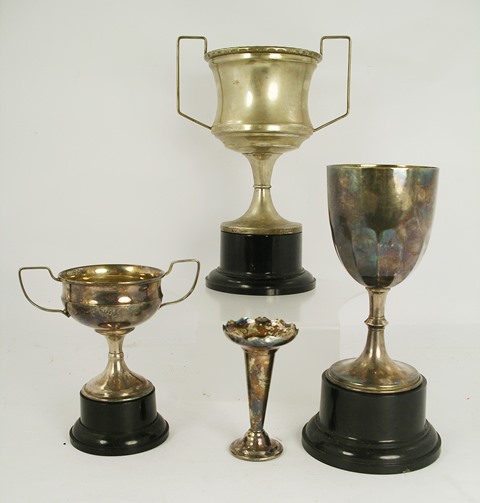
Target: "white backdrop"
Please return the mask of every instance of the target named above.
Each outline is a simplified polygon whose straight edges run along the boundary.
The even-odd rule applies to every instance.
[[[479,144],[480,5],[476,0],[332,1],[175,2],[111,0],[0,0],[0,264],[1,280],[0,391],[1,471],[7,476],[0,486],[0,501],[65,501],[131,501],[141,497],[154,501],[245,500],[248,493],[264,490],[278,501],[320,501],[335,492],[348,502],[368,496],[371,481],[392,492],[392,501],[405,496],[394,489],[405,478],[360,476],[329,468],[306,456],[300,445],[300,429],[318,406],[320,372],[338,358],[358,354],[364,342],[367,295],[348,276],[335,255],[330,236],[326,204],[326,165],[334,163],[388,163],[433,165],[441,168],[436,216],[429,249],[410,279],[392,291],[387,304],[388,346],[392,355],[416,365],[429,379],[430,416],[444,438],[443,455],[435,465],[410,476],[410,501],[430,494],[451,495],[450,501],[478,501],[480,490],[472,469],[480,443],[472,428],[479,420],[477,364],[480,293],[478,277],[479,221]],[[226,148],[207,131],[178,116],[175,101],[175,46],[178,35],[206,35],[210,49],[240,45],[283,45],[318,50],[321,35],[350,35],[353,41],[351,115],[314,135],[298,149],[279,158],[273,174],[273,199],[282,217],[303,223],[303,263],[317,278],[316,292],[278,298],[233,296],[207,291],[202,280],[190,300],[164,311],[128,337],[127,349],[129,365],[156,383],[158,408],[172,424],[172,438],[156,450],[128,458],[106,459],[87,456],[68,446],[68,429],[78,414],[78,389],[105,365],[106,347],[101,338],[75,322],[34,310],[21,295],[16,274],[19,266],[49,265],[56,273],[70,267],[103,262],[136,263],[166,268],[172,259],[195,257],[202,262],[202,277],[219,264],[219,223],[240,216],[250,203],[252,180],[247,160]],[[298,339],[278,353],[266,430],[283,437],[286,452],[280,460],[260,466],[231,460],[225,446],[248,427],[241,351],[222,336],[221,324],[229,319],[263,314],[283,318],[300,326]],[[309,108],[313,124],[320,124],[344,111],[346,51],[342,43],[329,42],[312,81]],[[182,53],[183,110],[206,122],[212,122],[216,106],[214,83],[199,42],[187,42]],[[40,273],[31,273],[28,286],[37,300],[50,307],[60,307],[58,285]],[[179,295],[187,288],[192,272],[179,266],[165,284],[166,297]],[[106,480],[117,477],[121,487],[107,487]]]

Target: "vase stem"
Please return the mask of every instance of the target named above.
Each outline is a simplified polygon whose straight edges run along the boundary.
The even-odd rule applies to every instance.
[[[250,427],[252,431],[257,432],[263,431],[267,404],[273,367],[275,350],[258,350],[254,351],[245,349],[245,359],[249,405],[250,423]]]

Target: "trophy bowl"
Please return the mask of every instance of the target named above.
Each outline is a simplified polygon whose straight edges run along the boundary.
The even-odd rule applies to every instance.
[[[261,153],[280,154],[299,147],[303,142],[313,134],[313,126],[308,114],[308,92],[312,75],[322,56],[317,52],[287,47],[272,47],[254,46],[219,49],[205,53],[205,59],[209,64],[215,79],[219,105],[211,131],[228,148],[244,154]]]
[[[282,46],[243,46],[207,51],[207,41],[205,37],[180,36],[177,42],[177,110],[180,115],[208,129],[227,147],[246,156],[253,172],[254,190],[250,206],[240,218],[221,223],[221,242],[220,265],[205,278],[207,287],[221,292],[257,295],[275,295],[299,293],[311,290],[315,287],[315,278],[302,267],[301,248],[302,224],[284,219],[274,206],[271,193],[272,172],[279,155],[297,148],[315,132],[343,118],[349,113],[351,41],[349,36],[326,36],[321,38],[320,52]],[[347,106],[345,113],[317,127],[313,126],[308,113],[308,93],[313,72],[322,59],[324,40],[343,39],[348,42]],[[206,124],[182,112],[180,86],[180,54],[181,40],[198,39],[204,41],[204,57],[213,73],[217,91],[217,110],[213,125]]]
[[[97,265],[74,268],[63,271],[58,275],[63,287],[62,300],[68,315],[81,323],[97,330],[124,329],[131,329],[150,318],[161,306],[163,296],[161,288],[161,278],[166,274],[162,270],[151,267],[117,264]]]
[[[328,165],[327,177],[329,214],[333,240],[338,256],[350,275],[368,290],[371,311],[365,322],[368,328],[367,341],[363,351],[359,357],[336,362],[323,374],[320,412],[308,422],[303,431],[303,446],[312,456],[328,464],[347,470],[370,473],[396,473],[423,468],[436,460],[440,453],[441,439],[425,417],[426,399],[426,380],[416,369],[405,363],[394,360],[387,353],[383,334],[387,323],[384,315],[386,296],[389,290],[407,277],[421,258],[428,244],[433,219],[439,168],[419,166],[387,165]]]
[[[107,365],[103,372],[86,383],[80,392],[81,408],[80,418],[70,430],[70,438],[73,446],[87,453],[102,455],[120,455],[137,453],[153,448],[165,441],[169,430],[168,424],[156,410],[155,389],[151,382],[128,368],[124,360],[123,343],[125,336],[137,326],[152,317],[161,307],[183,301],[193,292],[199,276],[199,262],[193,258],[173,261],[167,271],[147,266],[120,264],[102,264],[77,267],[63,271],[56,277],[49,268],[44,266],[24,267],[19,270],[20,285],[25,296],[32,305],[44,311],[61,313],[93,329],[106,337],[109,349]],[[25,270],[47,270],[53,280],[61,282],[63,309],[52,309],[43,307],[33,301],[27,293],[22,276]],[[162,279],[172,271],[174,265],[182,262],[192,262],[196,264],[196,273],[192,286],[184,296],[172,301],[164,302],[161,286]]]

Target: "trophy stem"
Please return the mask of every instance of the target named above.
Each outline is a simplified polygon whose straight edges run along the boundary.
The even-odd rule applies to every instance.
[[[238,219],[223,223],[221,229],[226,232],[246,234],[289,234],[301,232],[302,228],[301,224],[289,221],[280,216],[273,203],[271,192],[271,178],[274,165],[280,154],[266,153],[252,153],[245,155],[249,161],[252,169],[254,182],[254,190],[251,203],[248,209],[243,216]]]
[[[315,288],[315,278],[302,267],[302,224],[289,221],[281,217],[273,204],[270,184],[274,165],[280,153],[261,152],[245,153],[252,169],[254,182],[254,191],[249,208],[239,219],[221,223],[221,253],[220,266],[211,272],[206,279],[207,288],[227,293],[257,295],[280,295],[306,292]]]
[[[386,393],[407,391],[421,384],[422,379],[418,371],[411,366],[402,362],[392,360],[386,350],[384,335],[385,328],[388,323],[384,315],[386,297],[390,289],[384,288],[367,287],[370,306],[368,319],[364,321],[368,327],[367,341],[363,351],[358,358],[339,361],[333,364],[327,372],[327,377],[333,382],[345,388],[368,393]]]
[[[153,391],[153,384],[143,377],[131,371],[126,364],[123,351],[123,342],[126,335],[134,329],[132,328],[124,329],[97,329],[96,331],[106,337],[109,350],[107,365],[104,371],[99,375],[84,385],[82,392],[85,396],[94,400],[121,401],[130,400],[144,396]]]
[[[109,350],[107,367],[104,373],[116,379],[123,374],[130,373],[128,368],[124,359],[123,344],[125,335],[134,329],[127,329],[129,330],[113,331],[103,334],[106,338]]]
[[[274,165],[280,154],[264,153],[257,153],[253,154],[245,154],[251,165],[253,174],[255,188],[262,188],[268,190],[271,188],[271,179]]]
[[[384,317],[386,297],[389,291],[389,288],[367,288],[369,296],[369,316],[365,322],[368,327],[367,341],[364,349],[358,360],[368,360],[372,364],[381,365],[391,361],[386,349],[384,337],[385,328],[389,322]]]

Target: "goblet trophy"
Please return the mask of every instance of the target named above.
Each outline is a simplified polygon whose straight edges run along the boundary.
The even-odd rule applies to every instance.
[[[321,38],[320,53],[288,47],[256,46],[219,49],[207,52],[207,38],[194,36],[180,36],[177,42],[177,110],[180,115],[210,130],[227,147],[245,155],[249,161],[253,172],[254,190],[250,206],[244,215],[235,220],[221,223],[221,238],[220,266],[207,275],[206,284],[208,288],[222,292],[258,295],[276,295],[297,293],[312,290],[315,286],[315,278],[302,267],[301,245],[302,237],[302,225],[285,219],[279,215],[272,201],[271,190],[272,171],[276,160],[283,153],[297,148],[315,132],[343,118],[349,113],[350,93],[351,42],[349,36],[325,36]],[[313,127],[308,114],[308,92],[313,71],[322,58],[324,40],[345,39],[348,43],[347,104],[345,113],[317,127]],[[182,112],[180,89],[180,46],[183,39],[198,39],[204,41],[204,56],[214,74],[217,91],[217,112],[213,125],[208,125]]]
[[[279,347],[293,340],[298,331],[294,324],[288,324],[281,320],[273,320],[263,317],[259,317],[255,319],[243,318],[237,321],[230,320],[223,328],[225,335],[233,341],[241,346],[245,354],[250,420],[250,427],[243,437],[236,440],[230,445],[230,452],[238,458],[250,461],[263,461],[272,459],[280,455],[283,450],[282,444],[277,440],[270,438],[264,428],[266,410],[275,354]]]
[[[98,455],[123,455],[141,452],[154,448],[166,440],[170,426],[156,410],[155,389],[151,382],[128,368],[125,362],[122,349],[124,337],[138,325],[153,316],[159,308],[185,300],[194,290],[199,274],[199,263],[196,259],[174,260],[165,272],[157,268],[134,265],[93,265],[63,270],[56,278],[48,267],[24,267],[19,270],[20,285],[24,294],[29,302],[43,311],[60,313],[94,329],[106,337],[109,349],[107,366],[102,373],[85,384],[80,392],[81,412],[80,417],[70,430],[70,439],[73,446],[82,451]],[[62,299],[65,309],[49,309],[36,304],[27,294],[22,278],[23,270],[46,269],[53,279],[63,284]],[[194,262],[197,267],[194,281],[189,291],[179,299],[163,303],[161,280],[171,272],[174,265],[182,262]]]
[[[397,473],[423,468],[436,460],[440,453],[441,438],[425,418],[426,398],[426,380],[418,371],[408,364],[392,360],[385,349],[384,330],[387,323],[384,314],[386,296],[389,290],[407,277],[423,254],[427,246],[433,217],[439,168],[429,167],[385,165],[328,165],[328,199],[331,230],[337,254],[350,275],[367,289],[370,302],[370,311],[366,323],[368,330],[366,346],[359,358],[338,361],[323,373],[320,411],[305,426],[302,434],[304,447],[309,454],[327,464],[351,471],[382,474]]]

